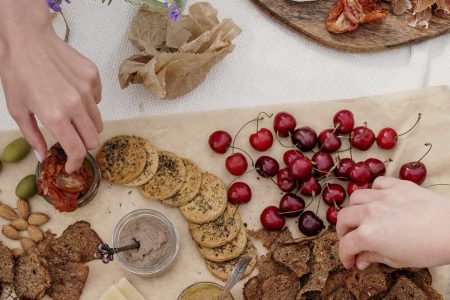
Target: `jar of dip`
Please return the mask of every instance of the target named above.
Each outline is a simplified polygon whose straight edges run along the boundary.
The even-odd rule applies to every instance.
[[[171,266],[175,259],[179,249],[179,238],[178,233],[174,225],[167,217],[156,211],[148,209],[141,209],[130,212],[119,221],[114,231],[113,238],[113,247],[116,248],[132,244],[136,241],[140,243],[140,248],[121,252],[116,255],[118,261],[124,268],[133,273],[146,276],[158,274],[167,269]]]
[[[178,300],[216,300],[222,291],[223,287],[215,283],[211,282],[198,282],[188,287],[182,292],[178,298]],[[234,299],[230,292],[224,299],[227,300],[234,300]]]

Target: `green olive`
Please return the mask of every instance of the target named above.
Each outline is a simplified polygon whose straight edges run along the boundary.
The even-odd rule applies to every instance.
[[[27,141],[26,142],[25,138],[21,137],[13,141],[4,148],[2,155],[2,160],[5,162],[10,163],[14,163],[19,161],[26,157],[27,155],[30,151],[31,147]]]
[[[29,175],[25,177],[18,183],[18,184],[15,191],[17,197],[21,199],[26,200],[32,197],[37,193],[37,189],[36,176],[34,175]]]

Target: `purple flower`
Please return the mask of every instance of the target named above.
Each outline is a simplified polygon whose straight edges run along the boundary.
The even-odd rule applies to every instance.
[[[61,10],[61,6],[59,2],[56,1],[58,0],[47,0],[48,6],[51,9],[56,12],[60,12]]]
[[[170,7],[168,2],[164,2],[163,4],[163,8],[169,9],[168,8]]]
[[[172,20],[176,22],[176,20],[177,22],[180,15],[180,13],[177,7],[175,6],[177,5],[173,5],[172,8],[172,9],[168,14],[168,15]]]

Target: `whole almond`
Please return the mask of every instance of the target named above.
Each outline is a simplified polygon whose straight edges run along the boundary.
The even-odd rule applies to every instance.
[[[27,200],[25,200],[18,198],[17,201],[17,210],[18,214],[22,219],[27,220],[30,214],[30,206]]]
[[[20,240],[21,238],[20,234],[19,233],[16,229],[9,225],[3,225],[2,228],[2,232],[4,236],[10,239],[15,240]]]
[[[33,240],[30,238],[24,237],[20,239],[20,242],[23,250],[28,253],[32,252],[32,251],[34,248],[35,244]]]
[[[5,204],[0,204],[0,217],[7,220],[13,220],[17,219],[17,215],[15,211],[9,206]]]
[[[11,255],[16,258],[20,256],[24,255],[24,251],[22,249],[18,248],[13,248],[15,249],[11,249]]]
[[[37,243],[43,240],[44,238],[44,233],[38,226],[34,225],[28,225],[27,230],[28,233],[30,238],[35,242]]]
[[[27,229],[28,223],[28,222],[23,219],[19,218],[13,220],[9,225],[13,227],[14,228],[19,231],[23,231]]]
[[[49,221],[49,217],[46,214],[37,212],[38,213],[32,213],[28,218],[28,223],[31,225],[35,225],[40,226],[48,222]]]

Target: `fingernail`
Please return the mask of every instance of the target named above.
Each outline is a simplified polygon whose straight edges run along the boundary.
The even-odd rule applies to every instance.
[[[359,261],[358,263],[357,261],[357,265],[356,263],[358,269],[361,270],[361,271],[366,269],[370,264],[368,262],[364,261]]]
[[[37,150],[33,149],[34,154],[36,158],[39,162],[42,162],[42,158],[40,154]]]

